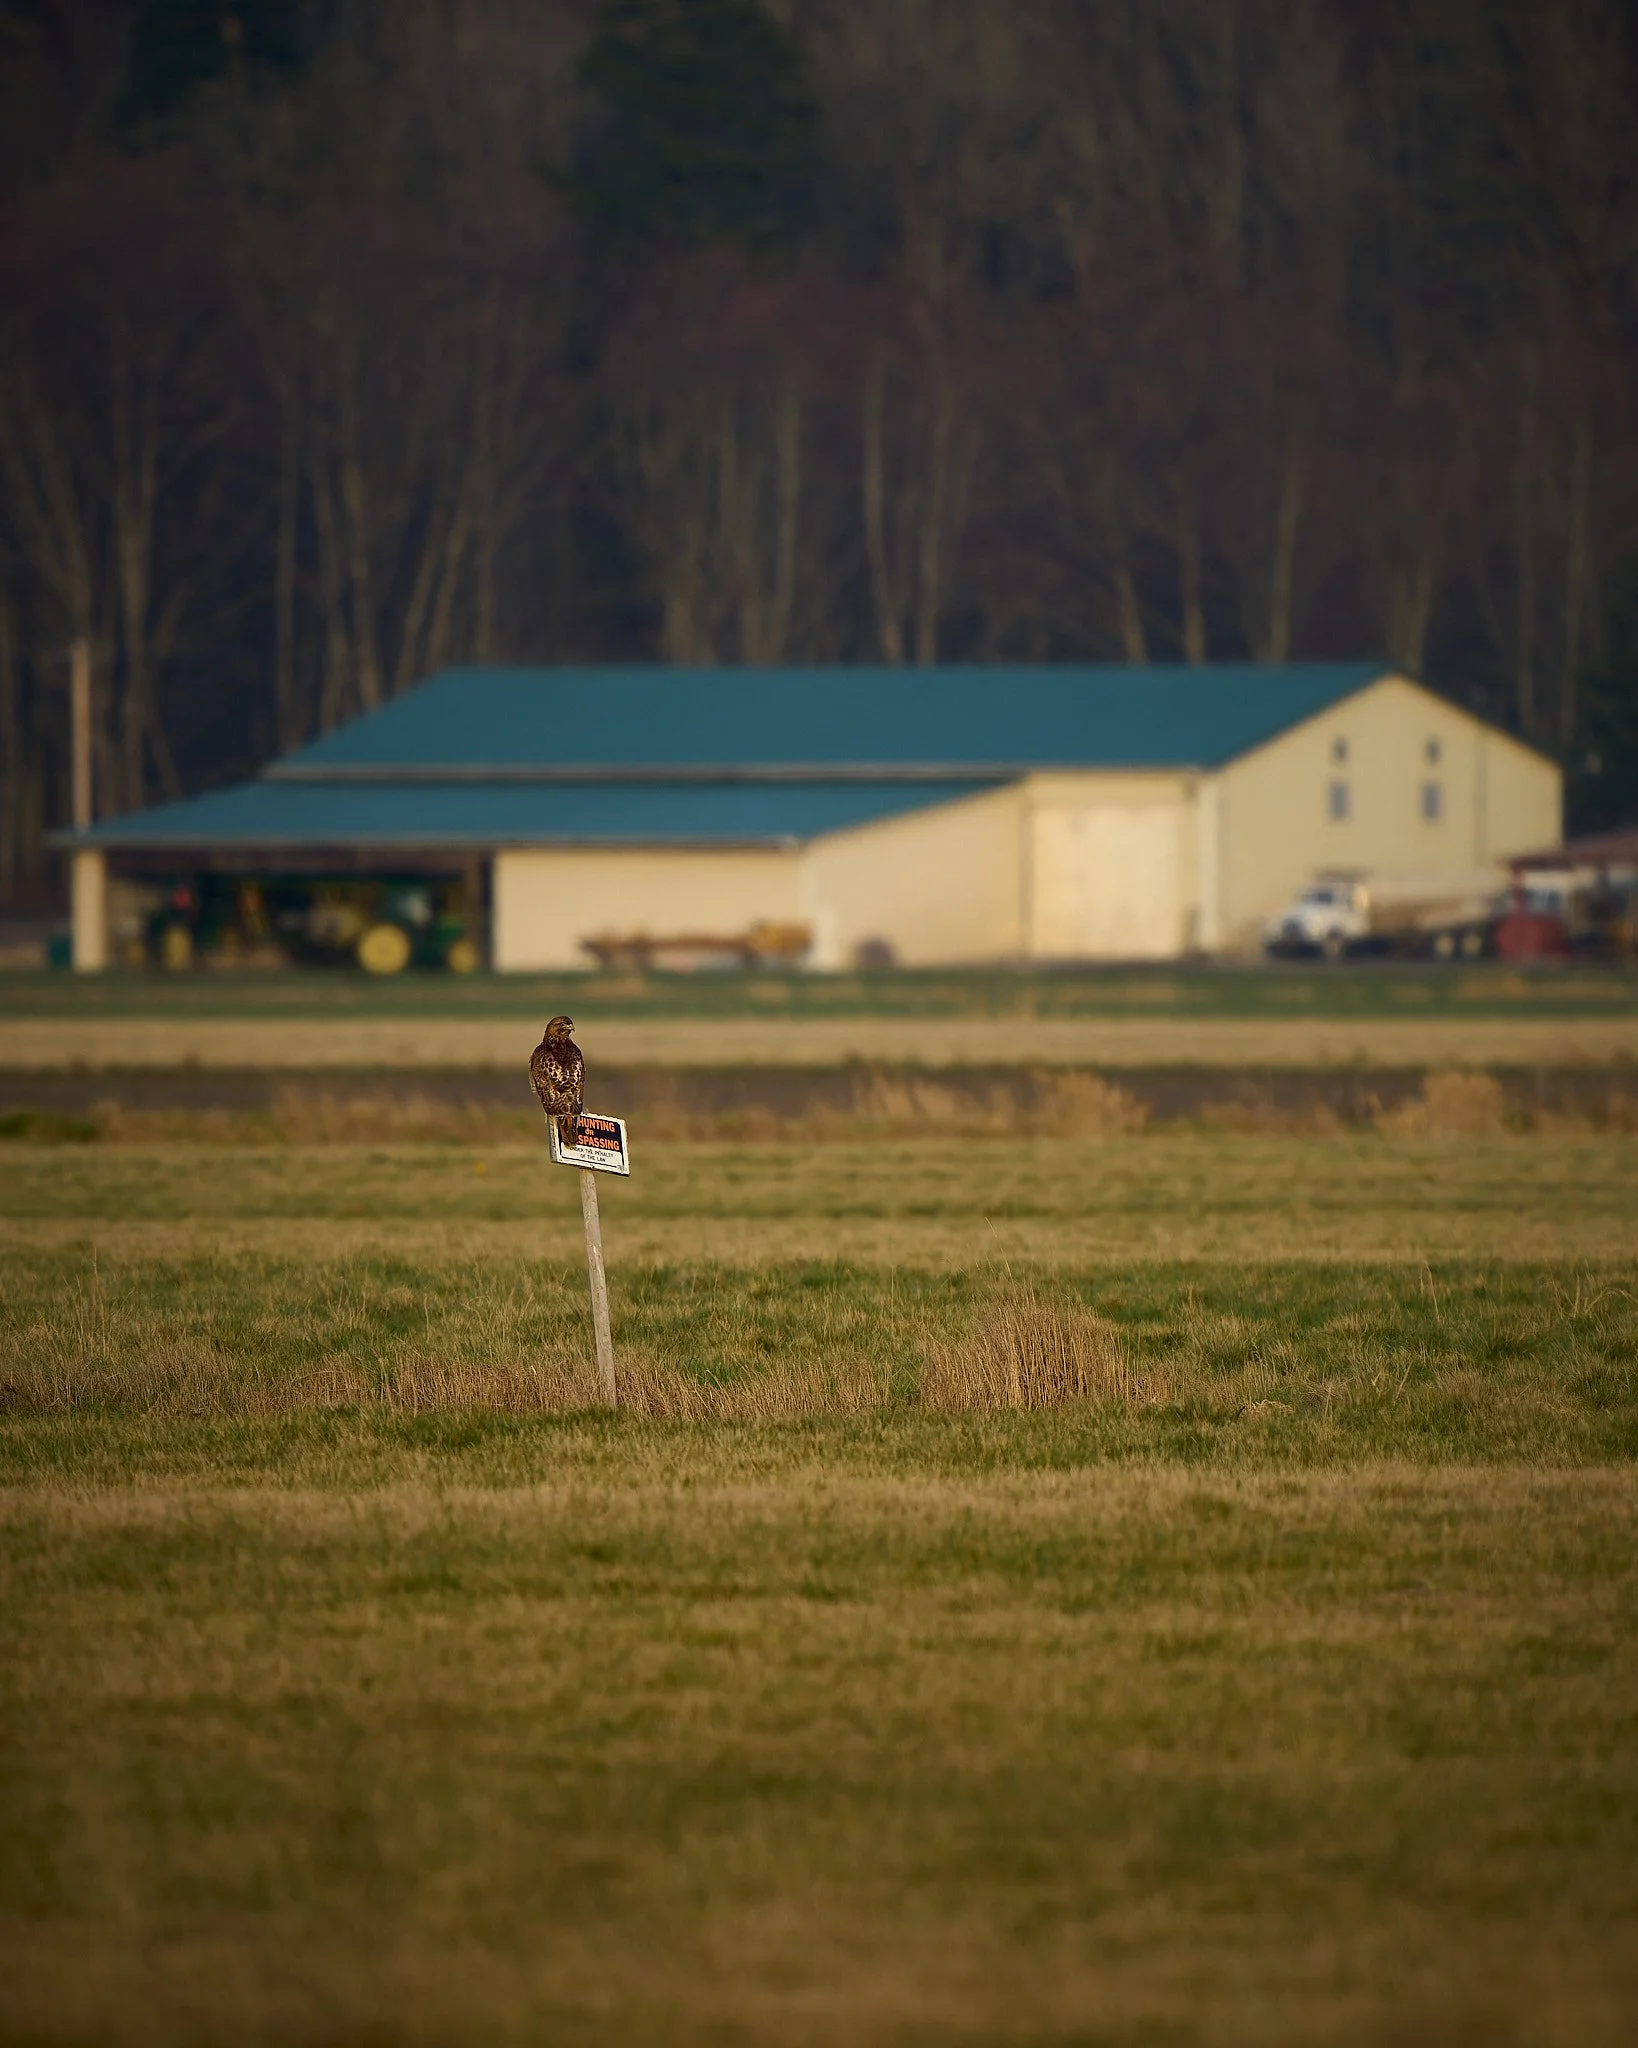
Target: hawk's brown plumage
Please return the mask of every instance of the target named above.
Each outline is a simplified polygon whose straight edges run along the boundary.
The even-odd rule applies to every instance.
[[[576,1121],[583,1107],[583,1055],[572,1039],[573,1021],[565,1016],[555,1016],[548,1022],[543,1038],[530,1057],[530,1079],[547,1118],[555,1119],[561,1142],[566,1146],[575,1143]]]

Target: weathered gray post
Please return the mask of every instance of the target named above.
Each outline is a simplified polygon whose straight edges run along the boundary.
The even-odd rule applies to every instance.
[[[576,1119],[574,1143],[564,1144],[555,1118],[548,1118],[547,1133],[552,1160],[578,1169],[599,1390],[603,1403],[611,1408],[619,1405],[596,1180],[599,1171],[630,1176],[630,1162],[625,1121],[604,1115],[582,1112]]]
[[[611,1408],[618,1405],[617,1387],[596,1184],[596,1171],[582,1166],[578,1172],[585,1239],[597,1370],[601,1395],[605,1404]]]

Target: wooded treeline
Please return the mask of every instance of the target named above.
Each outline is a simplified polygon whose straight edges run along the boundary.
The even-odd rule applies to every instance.
[[[66,809],[67,643],[94,641],[99,813],[227,779],[453,660],[855,661],[1389,657],[1565,758],[1584,822],[1638,812],[1638,29],[1619,0],[577,0],[0,0],[0,899],[45,887],[42,834]]]

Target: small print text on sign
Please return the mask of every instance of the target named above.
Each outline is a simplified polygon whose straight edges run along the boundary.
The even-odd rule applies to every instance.
[[[630,1166],[625,1123],[623,1119],[583,1112],[577,1120],[575,1144],[564,1146],[554,1123],[547,1126],[551,1156],[554,1162],[629,1176]]]

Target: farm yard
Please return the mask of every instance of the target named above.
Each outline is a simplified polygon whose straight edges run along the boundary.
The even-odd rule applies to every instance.
[[[229,1044],[265,999],[247,984],[20,984],[0,1026],[0,1849],[0,2034],[26,2040],[1066,2041],[1619,2042],[1638,2019],[1638,1155],[1625,1070],[1579,1032],[1633,1026],[1630,988],[1491,980],[1473,1014],[1511,1028],[1545,1009],[1570,1048],[1551,1073],[1370,1069],[1356,1097],[1318,1063],[1165,1095],[1151,1067],[992,1075],[985,1092],[952,1068],[809,1070],[788,1042],[754,1117],[712,1068],[629,1067],[634,1177],[602,1187],[623,1412],[596,1411],[574,1178],[547,1167],[537,1120],[467,1071],[314,1061],[252,1089],[243,1059],[146,1068],[124,1053],[133,1024],[209,1023]],[[363,1022],[473,1013],[527,1047],[549,1005],[575,1011],[597,1106],[615,1108],[596,988],[369,990]],[[1311,973],[1143,996],[1108,976],[1103,1005],[1283,1023],[1277,992],[1391,1022],[1400,981]],[[631,1025],[753,1018],[748,984],[609,996]],[[102,1033],[99,1068],[13,1058],[5,1034],[80,1020]],[[313,1030],[346,1029],[358,987],[301,985]],[[918,999],[973,1018],[1019,992],[1000,978]],[[1098,982],[1024,985],[1097,1013]],[[918,1001],[909,977],[883,983],[878,1010]],[[1454,1009],[1454,975],[1423,1006]]]

